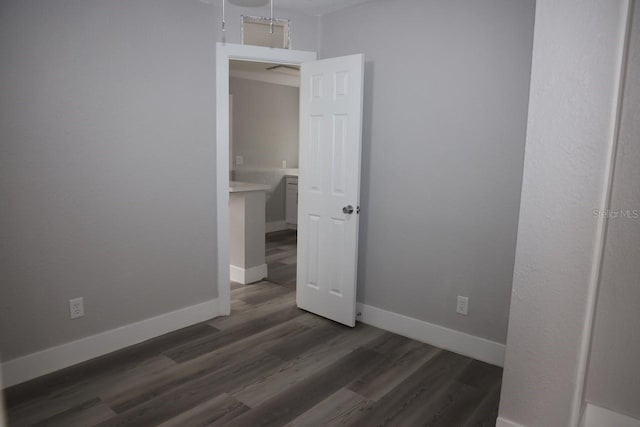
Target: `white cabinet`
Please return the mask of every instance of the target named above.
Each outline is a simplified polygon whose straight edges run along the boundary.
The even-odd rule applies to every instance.
[[[287,176],[285,179],[286,190],[285,205],[285,219],[288,225],[297,225],[298,203],[298,177],[292,176]]]

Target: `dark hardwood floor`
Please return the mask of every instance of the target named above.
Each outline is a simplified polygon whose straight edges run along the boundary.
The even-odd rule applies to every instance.
[[[502,369],[362,324],[348,328],[295,308],[295,233],[269,235],[267,247],[270,280],[247,286],[232,284],[232,315],[193,326],[5,390],[10,426],[251,426],[323,427],[328,426],[494,426],[496,421]]]
[[[286,230],[267,234],[266,241],[266,262],[268,266],[268,281],[289,287],[295,288],[296,284],[297,250],[297,235],[296,231]]]

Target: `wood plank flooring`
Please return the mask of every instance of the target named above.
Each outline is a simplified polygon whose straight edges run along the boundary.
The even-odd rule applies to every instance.
[[[232,284],[232,314],[190,327],[8,389],[6,395],[10,426],[225,426],[248,427],[261,426],[314,427],[337,426],[495,426],[502,372],[499,368],[362,324],[349,328],[295,308],[295,232],[270,235],[266,244],[270,280],[251,285]]]
[[[288,230],[283,231],[268,233],[266,239],[266,262],[268,266],[268,281],[292,288],[295,288],[296,283],[297,251],[297,235],[296,231]]]

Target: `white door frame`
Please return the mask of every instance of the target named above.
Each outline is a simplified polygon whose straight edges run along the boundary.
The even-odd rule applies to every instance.
[[[230,315],[230,278],[229,255],[229,163],[229,139],[230,135],[229,122],[229,60],[243,60],[247,61],[297,65],[310,61],[315,61],[317,57],[316,52],[269,48],[256,46],[224,43],[218,42],[216,46],[216,182],[217,244],[218,276],[217,284],[220,315]]]

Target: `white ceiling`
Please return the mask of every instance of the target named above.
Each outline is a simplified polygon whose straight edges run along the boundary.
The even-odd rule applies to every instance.
[[[300,78],[299,67],[281,66],[277,64],[232,60],[229,62],[230,76],[240,78],[295,87],[299,87]]]
[[[367,0],[274,0],[274,7],[276,10],[280,8],[287,9],[296,10],[303,13],[311,15],[321,15],[339,10],[343,8],[366,2]],[[228,0],[232,3],[237,4],[253,5],[268,4],[269,0]]]

